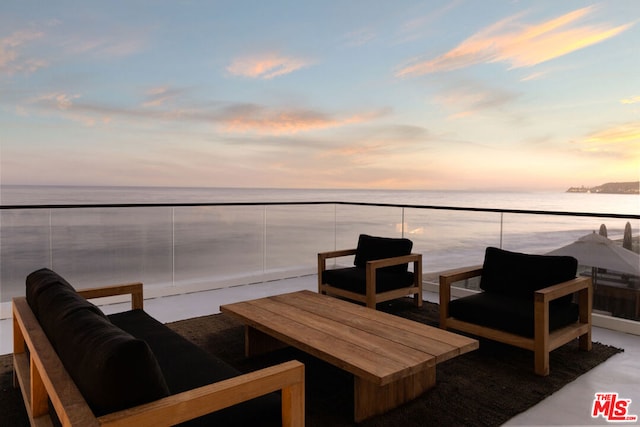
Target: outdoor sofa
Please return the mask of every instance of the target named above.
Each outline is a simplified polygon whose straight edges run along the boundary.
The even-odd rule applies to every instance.
[[[244,374],[190,342],[143,311],[143,292],[141,283],[137,283],[76,291],[68,282],[51,270],[41,269],[27,276],[26,297],[13,298],[14,356],[14,385],[21,388],[31,425],[51,425],[51,419],[65,426],[129,425],[142,426],[176,425],[191,420],[186,425],[275,425],[304,426],[304,365],[296,360]],[[132,310],[107,316],[86,299],[131,294]]]
[[[592,285],[590,277],[576,277],[577,259],[567,256],[534,255],[508,251],[493,247],[487,247],[483,265],[448,272],[440,276],[440,328],[452,329],[534,351],[534,373],[543,376],[549,375],[549,352],[575,339],[579,339],[579,349],[590,350],[592,346],[591,337]],[[451,300],[451,287],[452,283],[480,276],[481,292]]]

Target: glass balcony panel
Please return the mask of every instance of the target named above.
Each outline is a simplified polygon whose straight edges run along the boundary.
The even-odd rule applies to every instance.
[[[335,204],[317,205],[285,205],[174,207],[16,209],[0,211],[0,302],[8,304],[13,296],[23,295],[25,276],[39,267],[52,267],[77,287],[97,286],[112,283],[138,281],[156,287],[174,285],[178,288],[196,283],[202,289],[258,281],[265,278],[285,278],[290,271],[315,271],[316,253],[323,251],[355,247],[360,233],[392,237],[406,236],[414,241],[414,252],[423,253],[425,280],[437,281],[437,273],[443,270],[482,263],[485,246],[500,246],[509,250],[534,253],[545,253],[572,242],[605,224],[609,239],[622,242],[626,224],[631,224],[633,251],[638,252],[639,219],[468,211]],[[600,268],[594,288],[594,312],[635,320],[640,320],[640,277]],[[591,266],[581,266],[579,274],[592,275]],[[351,265],[354,257],[340,258],[339,265]],[[466,282],[459,287],[475,289],[478,283]]]
[[[204,206],[202,207],[175,207],[175,286],[222,282],[241,277],[254,277],[263,273],[264,234],[264,206]]]
[[[285,206],[266,206],[266,237],[265,268],[266,272],[279,271],[298,271],[302,269],[312,273],[317,272],[317,253],[334,249],[335,239],[335,209],[333,205],[289,205]]]
[[[53,211],[51,222],[51,248],[52,268],[76,287],[81,288],[139,281],[149,286],[171,282],[172,274],[171,251],[171,208],[84,208],[82,209],[61,209]]]
[[[414,242],[414,252],[423,253],[423,271],[425,279],[437,282],[437,272],[450,269],[474,265],[482,263],[486,246],[500,246],[500,214],[491,212],[475,212],[420,209],[410,209],[405,210],[405,236]]]
[[[50,231],[49,220],[49,210],[9,210],[0,212],[0,302],[10,302],[13,297],[24,295],[25,277],[37,268],[50,267],[50,246],[49,235]]]

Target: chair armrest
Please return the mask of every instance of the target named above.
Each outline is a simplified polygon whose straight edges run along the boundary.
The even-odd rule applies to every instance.
[[[354,249],[347,249],[331,251],[324,252],[318,253],[318,260],[325,260],[330,258],[334,258],[352,255],[356,255],[356,248],[352,248]]]
[[[541,289],[535,292],[535,300],[545,303],[582,290],[588,290],[591,286],[591,277],[579,277]]]
[[[440,327],[446,330],[446,321],[449,316],[449,304],[451,297],[451,285],[457,281],[464,280],[475,277],[481,276],[483,269],[481,265],[477,265],[475,266],[469,266],[441,273],[439,277],[439,297],[440,307],[439,311],[440,317]]]
[[[78,290],[77,293],[87,299],[124,295],[131,294],[131,299],[132,309],[143,309],[143,284],[139,282],[134,283],[111,285],[100,287]]]
[[[356,248],[351,249],[347,249],[330,251],[318,253],[318,270],[317,274],[318,284],[318,293],[319,291],[321,294],[322,280],[323,273],[326,269],[326,260],[330,258],[334,258],[352,255],[356,255]]]
[[[421,254],[412,253],[412,254],[401,256],[381,259],[369,261],[367,263],[367,268],[372,268],[374,271],[380,268],[411,263],[420,261],[422,256]]]
[[[470,266],[448,271],[441,273],[439,277],[440,285],[450,286],[453,283],[458,281],[463,280],[482,275],[482,265],[478,265],[474,266]]]
[[[275,391],[282,390],[282,426],[304,426],[305,401],[304,394],[304,364],[294,360],[200,387],[132,408],[105,415],[98,419],[102,426],[127,426],[131,425],[142,426],[173,425],[193,419]]]

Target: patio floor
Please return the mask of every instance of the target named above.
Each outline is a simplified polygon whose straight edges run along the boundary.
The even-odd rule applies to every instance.
[[[640,415],[640,336],[632,335],[601,328],[594,328],[592,336],[594,341],[623,348],[624,352],[614,356],[530,409],[513,418],[505,426],[540,425],[606,425],[607,421],[601,417],[593,419],[591,413],[595,393],[616,392],[620,399],[632,399],[628,408],[630,415]],[[218,313],[220,305],[277,294],[306,289],[317,291],[317,279],[315,275],[300,277],[254,284],[145,300],[145,310],[161,322],[170,322],[200,316]],[[12,338],[11,319],[0,320],[0,354],[11,353]],[[114,304],[101,307],[106,314],[128,309],[129,304]],[[437,294],[425,292],[423,296],[425,300],[437,302]]]

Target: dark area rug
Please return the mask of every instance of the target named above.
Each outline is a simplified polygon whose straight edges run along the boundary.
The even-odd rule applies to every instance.
[[[482,339],[480,349],[440,364],[436,367],[437,377],[435,387],[413,401],[387,413],[359,424],[363,426],[419,426],[428,425],[451,426],[498,426],[542,400],[578,377],[622,350],[595,342],[591,352],[579,351],[576,341],[559,348],[550,354],[551,374],[547,377],[538,377],[533,372],[533,353]],[[306,426],[353,426],[353,380],[352,376],[326,363],[291,348],[248,359],[244,357],[244,330],[242,324],[223,314],[218,314],[169,323],[171,328],[242,371],[250,371],[291,359],[301,360],[306,365]],[[0,356],[0,426],[17,426],[28,425],[19,390],[12,389],[12,364],[10,355]],[[429,325],[437,325],[438,308],[436,304],[425,303],[423,309],[417,309],[409,298],[381,305],[379,309]]]

